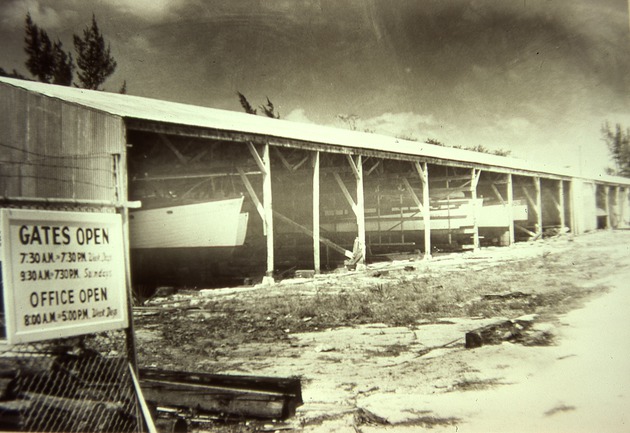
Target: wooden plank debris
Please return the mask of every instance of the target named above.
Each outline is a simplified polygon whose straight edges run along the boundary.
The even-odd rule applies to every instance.
[[[526,331],[533,325],[536,315],[527,315],[515,319],[505,320],[478,328],[474,330],[470,331],[465,334],[465,347],[469,349],[480,347],[484,345],[501,344],[503,341],[516,340],[523,338]],[[512,294],[506,295],[496,295],[500,299],[505,299],[510,298]],[[519,292],[513,294],[516,297],[530,296]]]
[[[274,215],[280,220],[307,235],[311,237],[315,237],[313,231],[303,226],[280,213],[274,210]],[[319,242],[338,252],[348,258],[353,258],[352,252],[351,252],[331,241],[326,238],[319,236]]]
[[[529,235],[531,239],[532,240],[536,240],[540,237],[540,233],[536,233],[529,230],[528,229],[517,224],[515,224],[514,227],[518,230]]]
[[[285,419],[294,415],[297,407],[303,404],[301,392],[301,384],[299,379],[220,375],[201,373],[181,372],[165,370],[140,369],[140,383],[145,397],[148,402],[157,406],[167,406],[191,409],[199,413],[220,414],[225,416],[248,417],[264,419]]]

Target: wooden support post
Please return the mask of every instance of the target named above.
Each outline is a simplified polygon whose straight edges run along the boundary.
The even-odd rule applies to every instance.
[[[359,263],[365,266],[366,260],[367,249],[366,240],[365,209],[364,189],[363,180],[363,169],[362,156],[357,154],[356,162],[352,156],[348,155],[348,158],[353,169],[356,179],[356,190],[357,200],[356,207],[359,244],[362,252],[362,258]]]
[[[253,143],[249,142],[247,142],[248,150],[249,148],[250,152],[256,163],[263,175],[267,174],[266,170],[267,168],[264,161],[260,156]],[[267,146],[269,145],[264,145]]]
[[[137,370],[137,349],[136,338],[134,330],[133,313],[133,286],[131,276],[130,241],[129,222],[129,210],[128,206],[124,206],[120,210],[122,225],[124,261],[125,289],[127,296],[127,310],[129,319],[129,326],[125,329],[127,348],[127,356],[131,364],[133,370]],[[120,154],[114,154],[113,156],[115,191],[115,198],[118,203],[123,203],[127,200],[129,190],[127,172],[127,159]]]
[[[380,184],[381,183],[377,184],[376,194],[377,204],[377,227],[378,243],[381,244],[382,242],[381,221],[381,197]]]
[[[265,212],[264,207],[258,197],[245,172],[239,167],[236,168],[244,185],[252,201],[256,207],[256,209],[263,222],[263,235],[266,236]]]
[[[563,234],[565,229],[566,224],[565,215],[565,211],[564,188],[564,181],[559,179],[558,198],[558,208],[560,223],[560,229],[561,229],[560,233]]]
[[[501,203],[504,206],[506,206],[506,203],[503,197],[498,189],[495,184],[496,183],[493,183],[492,182],[491,187],[494,193],[497,198]]]
[[[541,177],[534,177],[534,184],[536,196],[535,198],[536,202],[536,207],[537,217],[536,228],[535,232],[540,240],[542,237],[543,232],[542,205],[541,182]]]
[[[621,212],[620,207],[620,188],[619,186],[615,186],[615,194],[614,215],[614,221],[613,223],[615,228],[619,228],[621,224],[620,225],[621,220],[620,216]]]
[[[627,196],[627,189],[625,188],[620,188],[620,193],[619,197],[620,203],[620,207],[619,209],[620,213],[619,217],[620,221],[620,227],[626,227],[626,223],[625,220],[626,216]]]
[[[514,212],[513,199],[513,184],[512,173],[507,174],[507,195],[508,217],[509,243],[509,245],[513,245],[515,242]]]
[[[409,182],[407,178],[403,177],[402,176],[402,181],[410,196],[420,211],[421,212],[423,212],[424,208],[423,204],[418,197]]]
[[[524,185],[521,186],[522,190],[525,195],[528,202],[531,208],[536,215],[535,230],[535,235],[532,240],[537,240],[542,238],[542,198],[541,181],[539,177],[533,177],[533,182],[535,189],[536,196],[533,199],[530,193]],[[555,196],[553,199],[555,200]]]
[[[272,197],[271,159],[270,158],[270,148],[269,144],[264,144],[262,160],[264,164],[263,185],[263,204],[265,211],[265,222],[267,229],[267,267],[266,276],[272,279],[275,265],[274,248],[273,210]]]
[[[453,240],[450,213],[451,207],[450,196],[450,192],[449,192],[446,198],[447,202],[447,210],[448,208],[447,215],[448,219],[447,220],[447,228],[448,226],[447,237],[448,245],[451,246],[453,245]],[[447,177],[445,181],[446,190],[449,191],[450,189],[450,179]],[[446,172],[448,175],[448,165],[446,168]]]
[[[421,179],[423,191],[422,196],[422,211],[424,227],[424,259],[429,260],[431,257],[431,234],[430,211],[429,181],[428,164],[424,161],[421,166],[420,162],[415,162],[415,167]]]
[[[576,203],[577,187],[576,182],[573,178],[569,184],[569,195],[570,199],[569,208],[569,219],[570,229],[573,234],[579,234],[579,230],[580,230],[577,226],[577,219],[575,207]]]
[[[338,184],[343,194],[347,201],[350,205],[352,210],[356,217],[357,210],[356,209],[357,205],[352,197],[345,184],[343,180],[337,172],[332,172],[333,176]]]
[[[604,199],[604,205],[606,213],[606,229],[611,229],[611,209],[609,197],[610,195],[610,190],[609,186],[605,186],[604,189],[605,196]]]
[[[241,170],[238,171],[243,181],[259,212],[263,211],[263,231],[266,237],[267,249],[267,264],[266,275],[264,283],[273,283],[273,274],[275,265],[274,260],[274,242],[273,219],[272,191],[271,172],[270,147],[267,143],[263,148],[263,157],[260,156],[253,143],[249,142],[247,144],[250,151],[263,176],[263,192],[262,209],[260,209],[260,202],[257,198],[253,189],[247,178]]]
[[[423,217],[423,221],[425,226],[425,251],[430,251],[430,238],[427,245],[426,238],[426,222],[424,222],[424,218],[425,214],[428,214],[428,210],[423,203],[419,198],[415,192],[407,179],[408,178],[403,177],[402,180],[406,188],[412,199],[418,208],[420,212]],[[402,235],[402,241],[404,244],[404,235],[403,226],[404,224],[402,212],[402,203],[401,206],[401,223],[400,223]],[[422,180],[423,192],[423,198],[424,196],[424,187],[426,181]],[[426,259],[430,258],[430,254],[427,255],[425,254]],[[426,250],[428,244],[429,250]],[[430,230],[429,232],[429,239],[430,237]],[[428,184],[428,180],[426,183]]]
[[[357,155],[356,160],[350,155],[346,155],[356,181],[356,203],[343,181],[337,172],[332,172],[334,177],[346,199],[350,205],[355,215],[357,223],[357,237],[361,254],[361,259],[357,262],[364,265],[367,249],[366,244],[365,221],[364,199],[363,180],[362,155]]]
[[[313,155],[313,185],[312,193],[313,195],[312,199],[313,208],[312,206],[313,228],[313,240],[314,268],[316,275],[321,272],[320,241],[320,152],[316,151]]]
[[[473,245],[475,251],[479,250],[480,246],[479,231],[478,220],[479,210],[477,204],[477,188],[481,172],[481,170],[473,168],[471,172],[471,189],[472,201],[473,235]]]
[[[425,255],[426,259],[431,259],[431,240],[430,207],[429,180],[428,164],[424,161],[422,169],[423,203],[423,207],[425,211],[423,213],[424,224],[425,240],[424,242],[425,246]]]
[[[523,192],[526,197],[527,201],[529,204],[533,209],[536,214],[538,214],[538,210],[536,209],[537,205],[536,200],[533,199],[529,191],[524,185],[520,185]]]

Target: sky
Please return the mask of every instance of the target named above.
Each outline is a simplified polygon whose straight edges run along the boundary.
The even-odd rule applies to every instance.
[[[29,10],[35,22],[52,36],[61,40],[67,50],[72,49],[72,34],[82,32],[94,14],[119,66],[105,84],[106,90],[117,91],[125,80],[130,94],[241,112],[236,91],[244,93],[253,105],[262,105],[268,96],[284,119],[340,127],[349,127],[339,116],[355,116],[357,129],[419,140],[434,139],[449,145],[477,146],[510,151],[513,157],[579,168],[584,174],[600,172],[611,163],[599,129],[605,121],[630,127],[630,32],[627,0],[138,0],[0,0],[0,67],[25,74],[23,44],[25,15]]]

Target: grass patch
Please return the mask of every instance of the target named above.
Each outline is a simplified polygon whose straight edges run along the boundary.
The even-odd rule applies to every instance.
[[[543,414],[546,416],[552,416],[558,413],[565,412],[573,411],[576,410],[576,406],[571,406],[561,405],[551,409]]]
[[[453,417],[444,418],[440,417],[430,416],[425,416],[419,418],[401,423],[396,425],[409,426],[415,426],[422,427],[426,429],[430,429],[437,426],[454,426],[461,423],[461,419]]]
[[[487,379],[479,380],[467,379],[454,383],[449,390],[449,392],[460,391],[474,391],[486,389],[499,385],[503,385],[498,379],[492,378],[494,379]]]
[[[365,287],[345,287],[336,292],[320,290],[310,297],[298,294],[255,296],[224,300],[218,299],[205,302],[201,308],[207,313],[201,320],[197,315],[181,310],[163,312],[159,315],[139,319],[140,324],[154,322],[159,323],[164,343],[173,347],[187,347],[190,354],[213,358],[245,343],[288,341],[291,333],[318,331],[339,327],[378,323],[390,326],[416,327],[419,321],[435,321],[443,317],[515,317],[530,313],[547,314],[568,311],[585,297],[600,289],[595,288],[585,289],[571,283],[552,280],[533,274],[519,281],[501,278],[501,273],[491,275],[491,279],[477,273],[467,275],[465,279],[456,274],[425,276],[416,274],[409,277],[392,279]],[[487,293],[525,292],[533,286],[544,287],[546,291],[510,299],[482,297]],[[399,356],[401,349],[393,347],[385,353],[374,351],[375,356]]]
[[[408,345],[394,344],[392,345],[385,346],[380,349],[374,350],[369,349],[365,351],[365,354],[370,357],[375,357],[373,356],[382,357],[397,357],[404,353],[408,351]]]
[[[583,303],[586,298],[602,291],[602,287],[581,287],[585,282],[614,273],[616,262],[602,259],[600,254],[582,246],[568,252],[564,250],[503,263],[498,261],[483,270],[471,272],[464,267],[458,269],[420,268],[412,271],[396,270],[380,273],[378,277],[358,275],[319,280],[294,285],[286,284],[270,290],[264,289],[253,291],[234,297],[198,298],[194,307],[183,305],[155,316],[136,317],[137,327],[159,325],[162,335],[159,348],[139,348],[140,362],[144,363],[144,353],[154,360],[161,350],[167,359],[168,352],[186,347],[192,364],[195,357],[215,358],[228,355],[244,344],[261,342],[288,343],[291,333],[321,331],[333,328],[379,323],[388,326],[418,327],[420,321],[434,323],[442,318],[455,317],[514,317],[535,313],[543,317],[566,312]],[[374,350],[373,356],[397,356],[403,351],[399,348],[393,347],[384,352]],[[541,340],[531,344],[547,345],[552,343],[552,335],[541,335]]]

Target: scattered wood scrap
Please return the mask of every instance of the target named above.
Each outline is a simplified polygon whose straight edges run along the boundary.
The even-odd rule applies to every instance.
[[[219,414],[223,416],[246,417],[262,419],[285,419],[294,415],[297,407],[303,404],[301,392],[301,384],[299,379],[220,375],[201,373],[181,372],[165,370],[140,369],[140,382],[146,401],[153,405],[188,409],[196,413]]]
[[[480,347],[484,345],[500,344],[504,341],[518,340],[523,339],[528,329],[533,325],[536,315],[527,315],[515,319],[507,320],[492,324],[470,331],[465,334],[465,347],[469,349]]]
[[[509,291],[511,292],[498,293],[486,294],[482,295],[482,298],[488,300],[501,300],[516,299],[527,298],[533,296],[532,294],[519,291]]]

